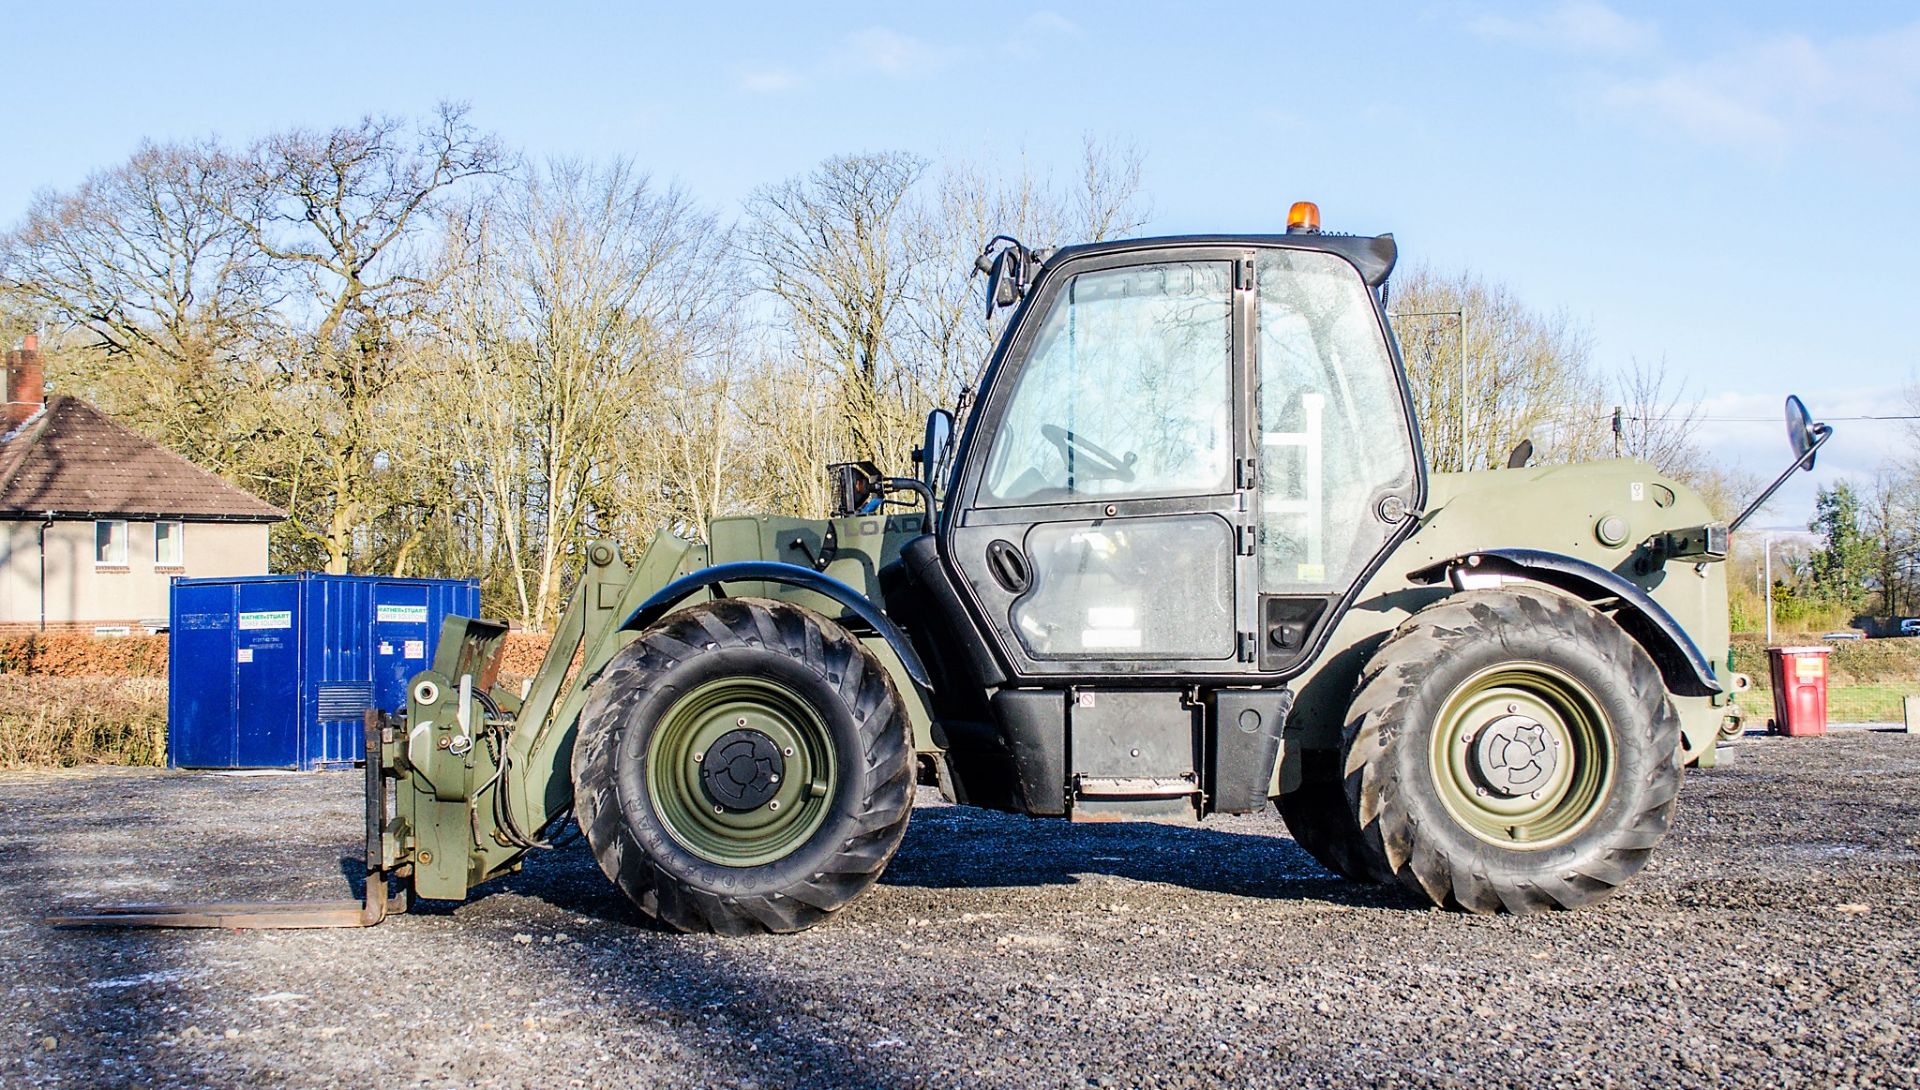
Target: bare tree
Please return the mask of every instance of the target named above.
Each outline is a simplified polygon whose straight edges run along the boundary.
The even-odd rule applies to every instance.
[[[0,290],[66,329],[72,377],[84,391],[136,426],[216,472],[245,478],[253,449],[266,439],[259,412],[266,394],[265,375],[254,366],[261,344],[273,337],[275,294],[265,262],[224,210],[236,180],[235,160],[213,144],[167,146],[143,144],[126,163],[92,176],[70,193],[38,195],[21,224],[0,241]]]
[[[625,160],[595,168],[576,161],[555,161],[506,185],[442,291],[443,333],[455,365],[438,376],[436,396],[462,408],[449,423],[460,438],[460,455],[491,509],[507,557],[518,610],[525,624],[543,625],[556,614],[567,553],[588,533],[648,532],[684,512],[669,499],[697,478],[707,512],[713,510],[712,470],[696,460],[665,458],[663,450],[686,454],[687,400],[700,401],[698,363],[722,349],[732,283],[723,235],[714,219],[676,190],[660,190]]]
[[[903,452],[891,449],[883,419],[890,388],[898,390],[896,339],[901,333],[905,306],[916,263],[925,256],[911,244],[909,197],[927,164],[919,157],[901,152],[832,157],[807,174],[756,190],[748,202],[740,239],[761,287],[781,303],[798,351],[817,359],[841,381],[844,455],[888,462]]]
[[[281,487],[290,502],[292,530],[322,551],[327,571],[346,572],[368,525],[381,516],[371,484],[380,450],[381,405],[401,379],[407,355],[397,349],[433,285],[425,278],[431,266],[411,249],[450,189],[465,179],[498,172],[504,159],[494,140],[473,130],[462,107],[445,106],[418,128],[397,119],[371,117],[328,131],[293,130],[267,137],[247,153],[240,183],[225,207],[255,248],[272,262],[289,295],[283,310],[290,324],[284,350],[289,387],[285,424],[300,444]]]
[[[1103,241],[1132,234],[1150,218],[1151,210],[1142,193],[1143,154],[1135,145],[1099,139],[1088,134],[1083,140],[1079,177],[1073,203],[1078,235],[1073,241]]]
[[[1418,268],[1395,283],[1393,313],[1404,316],[1395,323],[1429,460],[1435,470],[1483,469],[1503,464],[1509,450],[1525,439],[1533,440],[1543,462],[1598,454],[1603,413],[1598,383],[1591,372],[1589,336],[1563,315],[1543,315],[1529,309],[1505,287],[1465,274],[1449,277]],[[1463,315],[1467,332],[1463,361],[1458,323]]]
[[[1620,417],[1620,454],[1649,462],[1670,476],[1683,476],[1699,468],[1706,456],[1691,438],[1701,419],[1701,399],[1698,395],[1690,396],[1685,382],[1672,380],[1665,357],[1651,365],[1635,359],[1630,370],[1617,377],[1616,387]]]

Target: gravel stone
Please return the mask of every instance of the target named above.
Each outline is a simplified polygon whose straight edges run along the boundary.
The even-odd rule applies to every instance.
[[[0,967],[0,1087],[288,1087],[691,1088],[1556,1086],[1920,1087],[1920,738],[1854,730],[1819,739],[1748,739],[1725,768],[1689,774],[1673,835],[1620,895],[1587,910],[1519,919],[1451,914],[1329,876],[1295,846],[1272,811],[1189,829],[1044,821],[945,806],[923,789],[902,850],[878,886],[825,925],[804,934],[731,940],[673,935],[650,927],[611,889],[582,845],[543,854],[463,904],[427,903],[372,930],[287,932],[58,932],[40,916],[91,902],[348,897],[359,878],[359,773],[244,778],[123,768],[0,775]]]

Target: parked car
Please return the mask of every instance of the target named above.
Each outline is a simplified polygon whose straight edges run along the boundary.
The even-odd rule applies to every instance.
[[[1898,631],[1900,636],[1920,636],[1920,618],[1910,618],[1902,620],[1899,624]]]
[[[1849,641],[1865,639],[1865,634],[1856,630],[1843,630],[1825,633],[1820,638],[1824,641]]]

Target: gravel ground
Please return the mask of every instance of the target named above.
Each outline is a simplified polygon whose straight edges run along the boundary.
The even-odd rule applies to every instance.
[[[0,1086],[822,1087],[1763,1085],[1768,1087],[1920,1086],[1920,737],[1852,731],[1818,740],[1749,739],[1729,767],[1690,776],[1675,832],[1636,882],[1596,909],[1522,919],[1451,915],[1329,877],[1296,848],[1272,812],[1191,829],[1051,823],[944,806],[924,793],[902,850],[880,885],[830,923],[804,935],[737,940],[673,936],[645,927],[601,878],[583,846],[546,854],[463,905],[433,905],[365,932],[54,932],[37,921],[41,912],[90,900],[345,896],[357,878],[358,774],[246,778],[122,770],[0,775],[0,983],[11,1015],[0,1021]]]

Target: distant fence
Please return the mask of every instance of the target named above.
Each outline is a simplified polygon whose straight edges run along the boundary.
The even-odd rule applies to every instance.
[[[1920,637],[1821,642],[1813,639],[1795,639],[1780,642],[1831,647],[1828,659],[1828,718],[1832,723],[1901,722],[1904,696],[1920,694]],[[1741,697],[1740,703],[1758,723],[1774,715],[1764,639],[1753,635],[1740,635],[1733,640],[1733,668],[1752,677],[1755,688]]]

